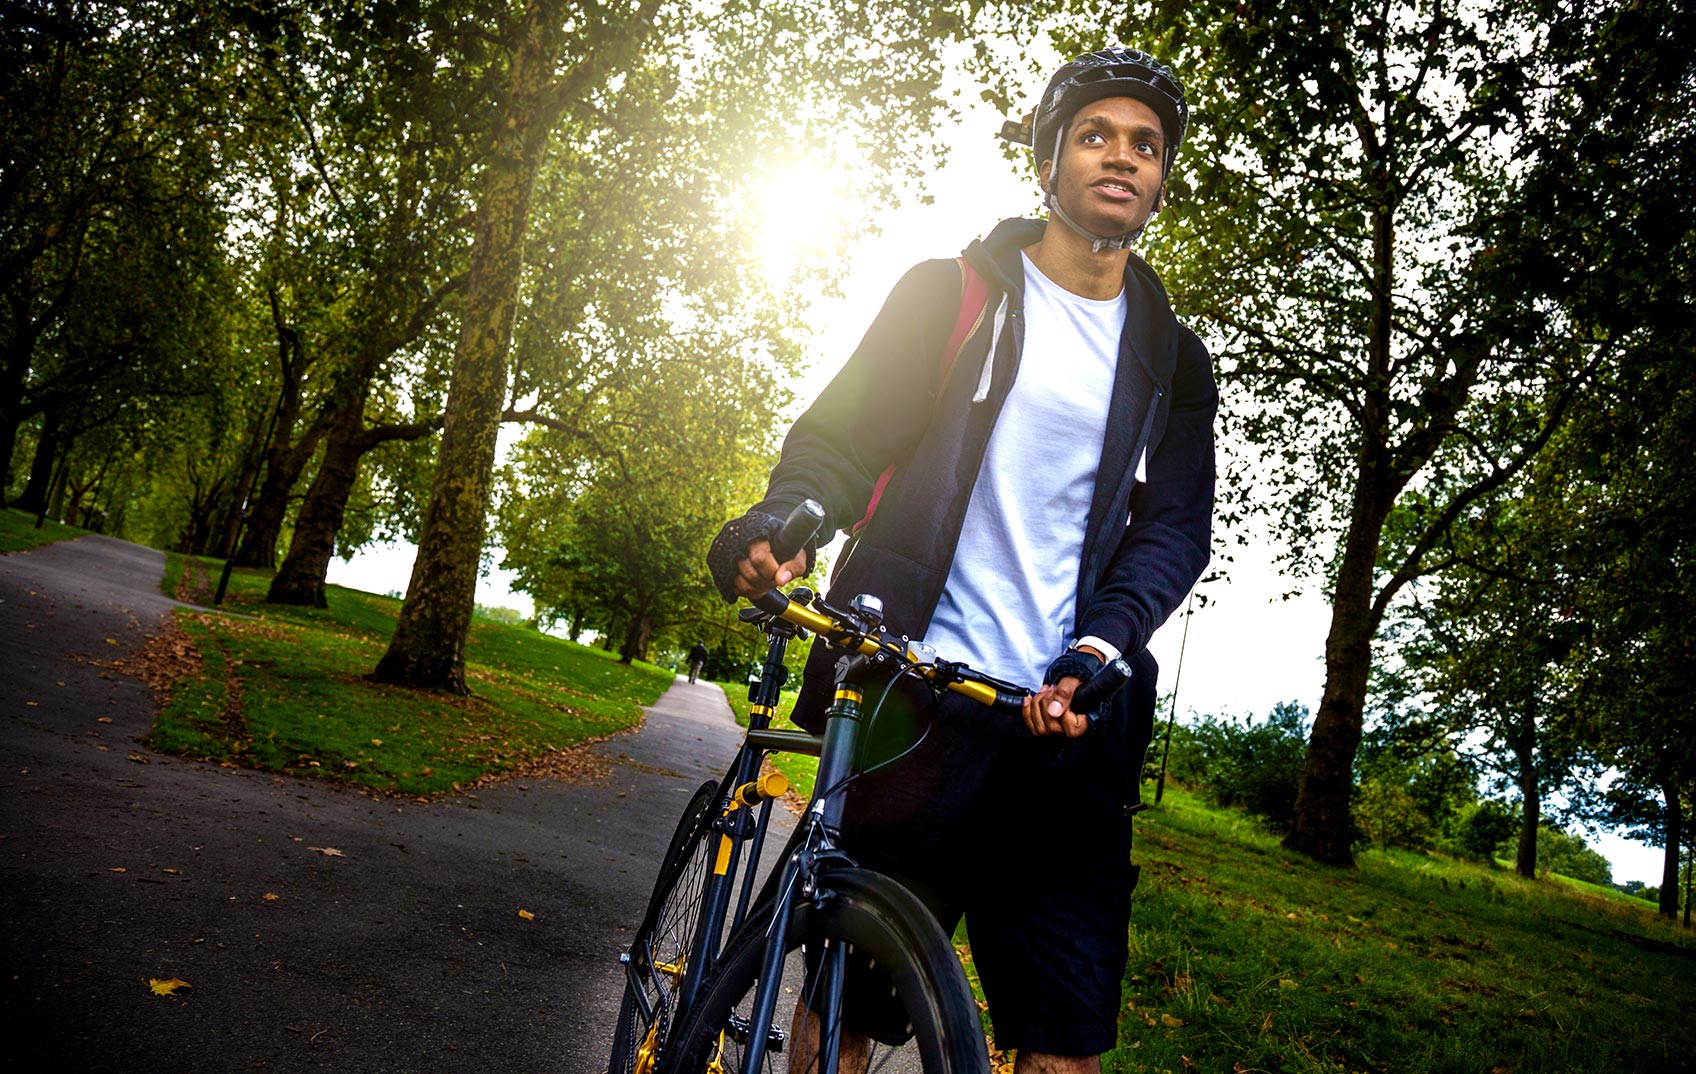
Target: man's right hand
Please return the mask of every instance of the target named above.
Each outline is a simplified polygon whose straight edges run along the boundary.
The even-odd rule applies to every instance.
[[[789,561],[781,564],[772,556],[769,540],[759,539],[749,545],[746,556],[737,560],[738,575],[732,582],[737,596],[749,599],[760,597],[774,588],[784,586],[807,571],[807,553],[803,548]]]

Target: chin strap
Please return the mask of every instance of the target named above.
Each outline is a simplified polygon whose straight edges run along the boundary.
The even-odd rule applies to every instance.
[[[1099,253],[1105,250],[1114,250],[1127,249],[1138,240],[1146,229],[1146,225],[1130,233],[1114,237],[1099,235],[1085,228],[1062,209],[1057,200],[1050,194],[1045,194],[1045,204],[1049,211],[1075,232],[1092,243],[1092,252]]]

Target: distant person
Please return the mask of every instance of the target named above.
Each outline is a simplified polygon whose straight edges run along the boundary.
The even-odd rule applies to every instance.
[[[708,656],[708,651],[703,642],[698,641],[690,651],[689,656],[690,668],[688,680],[691,684],[696,683],[699,675]]]

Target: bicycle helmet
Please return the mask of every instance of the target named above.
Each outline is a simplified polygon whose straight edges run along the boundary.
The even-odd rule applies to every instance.
[[[1148,53],[1119,46],[1082,55],[1058,69],[1052,78],[1032,117],[1031,143],[1038,167],[1043,160],[1053,160],[1057,171],[1064,130],[1071,119],[1084,105],[1110,97],[1129,97],[1147,104],[1161,120],[1166,142],[1162,178],[1168,176],[1187,129],[1189,110],[1183,87],[1173,70]],[[1060,207],[1052,192],[1057,186],[1052,174],[1044,203],[1061,220],[1092,243],[1095,250],[1126,248],[1140,236],[1142,230],[1119,236],[1102,236],[1085,229]]]

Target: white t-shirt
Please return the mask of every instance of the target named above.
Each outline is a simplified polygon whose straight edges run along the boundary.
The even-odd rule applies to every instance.
[[[970,500],[948,579],[924,640],[945,660],[963,661],[978,670],[1031,687],[1039,685],[1047,666],[1071,639],[1081,553],[1099,466],[1126,307],[1124,293],[1108,301],[1084,298],[1059,287],[1024,256],[1025,294],[1024,342],[1018,374],[992,432]]]

